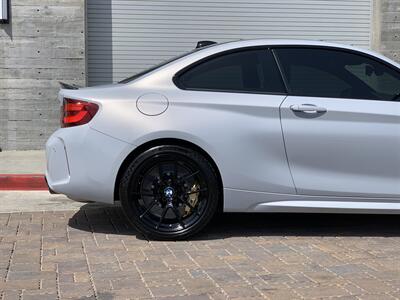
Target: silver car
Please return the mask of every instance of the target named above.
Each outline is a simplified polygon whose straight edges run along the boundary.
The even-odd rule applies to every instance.
[[[195,50],[112,85],[86,88],[65,85],[58,95],[62,106],[61,127],[47,141],[47,180],[51,190],[76,199],[112,203],[119,200],[129,221],[146,236],[157,239],[184,239],[202,230],[218,210],[229,212],[315,212],[400,213],[400,65],[379,54],[349,46],[309,41],[279,40],[251,40],[217,44],[207,41],[200,42]]]

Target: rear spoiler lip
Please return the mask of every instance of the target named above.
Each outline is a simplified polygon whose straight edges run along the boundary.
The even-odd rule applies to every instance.
[[[83,86],[81,86],[75,84],[71,84],[65,83],[60,81],[59,83],[62,89],[75,90],[79,89]]]

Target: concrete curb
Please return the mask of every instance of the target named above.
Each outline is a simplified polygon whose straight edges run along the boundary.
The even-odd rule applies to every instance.
[[[44,174],[0,174],[0,190],[6,191],[16,190],[27,191],[31,190],[33,191],[44,190],[48,190],[48,187],[45,178]]]

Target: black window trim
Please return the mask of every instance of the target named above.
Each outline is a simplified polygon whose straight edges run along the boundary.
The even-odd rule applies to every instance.
[[[173,76],[172,80],[176,87],[182,90],[192,91],[211,92],[234,93],[254,94],[275,95],[281,95],[288,96],[286,84],[282,76],[282,72],[278,63],[272,51],[270,46],[260,45],[262,46],[253,46],[231,49],[216,53],[201,59],[197,61],[192,63],[180,70]],[[285,91],[281,93],[277,92],[248,91],[240,90],[209,89],[205,88],[189,88],[184,86],[180,80],[180,76],[189,70],[203,63],[213,59],[217,57],[223,56],[228,54],[241,52],[249,50],[260,50],[270,51],[274,58],[275,63],[277,66]]]
[[[292,93],[285,74],[283,70],[282,65],[279,59],[279,56],[275,53],[274,49],[286,49],[290,48],[307,49],[316,49],[333,50],[357,55],[365,57],[375,61],[382,64],[396,72],[400,73],[400,69],[391,64],[390,63],[375,56],[367,53],[352,49],[343,48],[334,46],[314,45],[273,45],[268,48],[270,48],[274,56],[283,80],[288,91],[287,96],[305,97],[318,98],[346,99],[352,100],[371,101],[400,102],[397,100],[375,99],[366,99],[348,98],[344,98],[328,96],[309,96],[299,95]]]
[[[274,58],[275,62],[277,66],[286,90],[287,92],[287,96],[290,96],[291,94],[291,88],[287,79],[286,76],[285,72],[283,70],[282,65],[279,59],[279,58],[272,47],[269,50],[272,54]]]

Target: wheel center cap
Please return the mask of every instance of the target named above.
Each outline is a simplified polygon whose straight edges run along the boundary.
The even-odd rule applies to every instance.
[[[166,187],[164,190],[164,196],[167,198],[172,198],[174,195],[174,189],[171,187]]]

